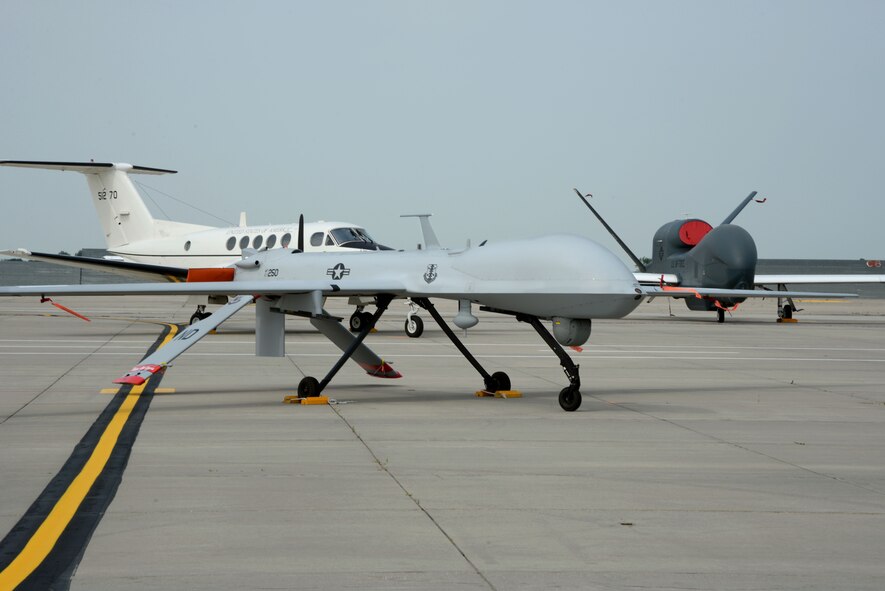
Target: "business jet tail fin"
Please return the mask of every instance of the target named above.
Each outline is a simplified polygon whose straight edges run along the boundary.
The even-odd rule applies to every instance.
[[[105,235],[108,251],[138,241],[167,237],[203,227],[162,220],[154,219],[129,177],[130,174],[173,174],[177,171],[119,163],[25,161],[0,161],[0,165],[5,166],[79,172],[86,176],[93,202]]]

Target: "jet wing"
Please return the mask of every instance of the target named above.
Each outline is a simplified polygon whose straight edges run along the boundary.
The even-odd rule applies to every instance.
[[[666,286],[642,286],[644,296],[660,297],[687,298],[691,297],[702,298],[759,298],[786,297],[798,298],[807,297],[812,298],[856,298],[858,294],[842,293],[832,293],[789,291],[750,290],[692,287],[674,287]]]
[[[755,285],[818,284],[848,284],[871,283],[885,283],[885,273],[877,273],[875,274],[809,274],[805,275],[799,274],[759,274],[755,275]]]
[[[122,377],[114,381],[114,383],[138,385],[142,384],[154,374],[164,370],[167,365],[222,323],[255,299],[251,296],[237,296],[208,317],[191,325],[179,333],[167,344],[145,358],[136,366]]]
[[[349,278],[345,284],[338,284],[333,281],[315,280],[275,280],[219,281],[180,283],[152,283],[73,285],[45,285],[0,287],[0,295],[19,296],[39,296],[62,295],[91,296],[131,295],[277,295],[304,293],[319,291],[326,296],[375,295],[383,293],[395,295],[405,294],[406,288],[401,282],[388,279],[378,280],[370,279],[358,281]]]
[[[96,270],[142,279],[158,281],[165,280],[172,282],[184,281],[187,277],[188,270],[184,268],[137,263],[133,262],[67,255],[36,252],[29,251],[25,249],[0,250],[0,255],[44,262],[66,266]]]

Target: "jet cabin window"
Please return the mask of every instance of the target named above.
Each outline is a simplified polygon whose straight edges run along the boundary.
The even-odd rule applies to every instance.
[[[254,238],[253,244],[253,248],[256,249],[256,250],[260,248],[263,242],[263,237],[260,235]]]
[[[229,251],[233,250],[236,245],[236,238],[232,235],[227,241],[226,246]]]
[[[268,238],[266,243],[266,247],[268,250],[273,248],[275,246],[276,242],[276,236],[272,233]]]
[[[241,249],[243,249],[247,248],[249,244],[249,240],[250,240],[248,236],[243,236],[240,240],[239,244]]]
[[[184,245],[184,249],[185,251],[189,251],[191,246],[191,241],[186,241],[186,242]]]
[[[287,248],[289,245],[291,241],[291,234],[287,233],[281,237],[280,246],[283,248]]]
[[[324,234],[321,232],[317,232],[312,234],[310,238],[310,245],[314,247],[320,247],[323,243],[323,238]]]

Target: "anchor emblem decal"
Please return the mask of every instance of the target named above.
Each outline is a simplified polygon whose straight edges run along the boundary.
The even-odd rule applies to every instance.
[[[438,275],[436,271],[438,265],[434,264],[429,264],[426,271],[423,276],[426,283],[432,283],[436,279]]]

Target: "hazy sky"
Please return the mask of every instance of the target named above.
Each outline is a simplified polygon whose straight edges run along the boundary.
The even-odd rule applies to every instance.
[[[421,239],[417,221],[400,219],[399,214],[431,212],[439,239],[450,246],[558,232],[579,233],[619,249],[570,190],[576,186],[595,195],[594,203],[639,255],[650,255],[652,234],[662,223],[691,214],[717,224],[753,189],[769,201],[750,205],[736,221],[755,236],[760,257],[884,258],[885,182],[885,2],[656,2],[459,2],[51,2],[4,2],[0,27],[0,159],[116,161],[179,170],[179,174],[137,180],[235,223],[242,209],[253,223],[336,218],[363,224],[380,242],[410,248]],[[83,177],[74,173],[0,168],[0,248],[24,247],[54,252],[104,244]],[[152,192],[169,218],[213,226],[222,222]]]

